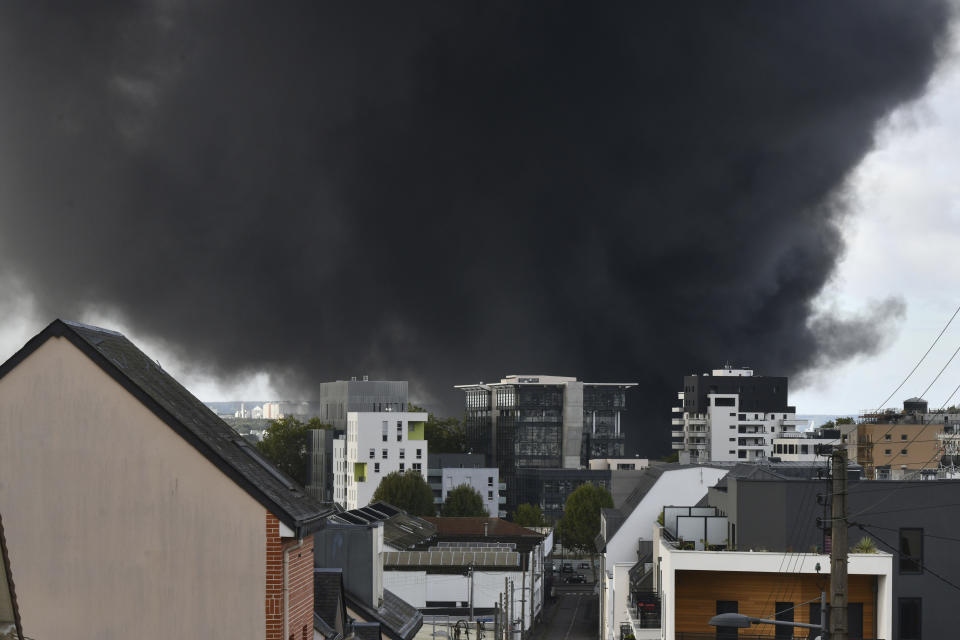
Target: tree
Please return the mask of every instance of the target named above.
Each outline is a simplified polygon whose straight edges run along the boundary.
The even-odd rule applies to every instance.
[[[840,417],[836,419],[836,425],[854,424],[854,419],[850,417]]]
[[[484,517],[488,515],[482,496],[471,486],[467,484],[462,484],[448,492],[441,509],[441,516],[448,517]]]
[[[292,416],[287,416],[273,421],[267,429],[262,441],[257,443],[257,449],[280,470],[302,485],[306,485],[309,442],[309,431],[313,429],[333,429],[332,425],[321,422],[318,418],[311,418],[308,422],[304,423]]]
[[[411,515],[418,516],[436,516],[436,510],[432,490],[419,472],[413,471],[402,472],[396,471],[384,476],[373,496],[373,501],[383,501],[405,511]]]
[[[611,494],[605,488],[589,483],[584,483],[568,496],[564,510],[564,514],[559,524],[560,538],[564,547],[571,547],[583,552],[596,552],[595,545],[595,539],[600,530],[600,512],[602,508],[613,508],[613,502]]]
[[[513,522],[524,527],[538,527],[547,526],[541,509],[538,505],[526,504],[520,504],[517,508],[513,515]]]
[[[679,462],[679,452],[674,452],[670,454],[661,458],[660,457],[660,461],[667,463],[675,463]]]
[[[454,417],[438,418],[430,412],[424,428],[424,436],[429,445],[429,453],[463,453],[467,451],[465,430],[460,420]],[[422,408],[408,402],[408,410],[412,412],[427,412]]]

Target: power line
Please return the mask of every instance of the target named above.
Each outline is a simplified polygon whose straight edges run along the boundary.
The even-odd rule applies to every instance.
[[[926,388],[920,397],[922,398],[939,378],[960,351],[960,347],[959,345],[950,358],[937,375]]]
[[[924,354],[899,385],[894,390],[878,407],[876,411],[879,412],[886,403],[900,390],[922,363],[932,350],[946,331],[949,326],[960,312],[960,307],[959,305],[944,327]]]
[[[905,556],[909,559],[920,565],[921,569],[929,573],[951,587],[960,591],[960,586],[954,583],[932,570],[919,559],[911,556]],[[899,557],[903,556],[898,547],[895,547],[878,536],[865,525],[857,523],[850,523],[856,526],[861,530],[869,533],[880,542],[889,548]]]
[[[958,538],[927,533],[924,530],[923,536],[926,537],[944,540],[949,541],[960,542],[960,538]],[[899,530],[888,527],[884,527],[879,525],[867,523],[863,526],[869,526],[878,529],[880,529],[897,533]]]

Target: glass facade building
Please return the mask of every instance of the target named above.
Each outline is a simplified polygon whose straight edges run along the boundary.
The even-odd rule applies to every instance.
[[[475,454],[482,453],[487,457],[488,465],[498,467],[507,487],[507,510],[512,512],[522,501],[520,485],[515,479],[517,469],[579,469],[587,466],[590,458],[618,458],[624,456],[624,435],[621,429],[621,412],[625,409],[626,391],[636,383],[583,383],[572,377],[550,376],[524,376],[512,375],[496,383],[457,386],[465,392],[465,428],[468,447]]]

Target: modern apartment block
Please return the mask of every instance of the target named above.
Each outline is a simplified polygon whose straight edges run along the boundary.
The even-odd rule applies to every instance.
[[[757,376],[752,369],[728,367],[699,375],[684,376],[684,389],[677,394],[681,405],[673,408],[673,449],[678,451],[681,463],[759,461],[771,456],[773,439],[787,432],[795,432],[798,424],[805,425],[808,421],[796,419],[794,407],[787,405],[788,382],[786,377]]]
[[[403,472],[414,471],[427,478],[428,444],[424,437],[424,431],[427,414],[421,412],[386,411],[382,412],[347,412],[346,434],[333,442],[334,472],[334,501],[347,509],[354,509],[363,507],[370,503],[381,479],[388,474],[395,471]]]
[[[322,502],[331,502],[333,498],[333,443],[335,436],[335,431],[328,429],[311,429],[309,432],[307,478],[306,489],[311,496]]]
[[[484,501],[484,505],[490,517],[506,517],[506,511],[501,508],[506,501],[504,494],[505,484],[500,482],[499,471],[496,467],[484,467],[485,456],[481,454],[460,454],[442,453],[432,455],[429,462],[428,481],[434,493],[434,499],[438,510],[446,499],[448,492],[463,484],[470,486],[480,494]]]
[[[353,376],[349,381],[341,380],[319,384],[318,399],[313,405],[315,415],[324,422],[333,425],[336,430],[346,430],[347,414],[351,412],[403,412],[408,410],[408,381],[370,381],[366,375],[360,380]]]

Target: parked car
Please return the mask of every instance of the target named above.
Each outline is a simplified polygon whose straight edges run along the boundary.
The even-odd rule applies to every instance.
[[[564,579],[565,584],[584,584],[586,581],[585,577],[581,574],[577,574],[579,575],[569,576]]]
[[[589,569],[591,565],[587,562],[581,562],[579,566],[580,569]]]
[[[571,573],[573,572],[573,568],[571,564],[569,563],[564,563],[562,567],[562,572],[565,573]]]

